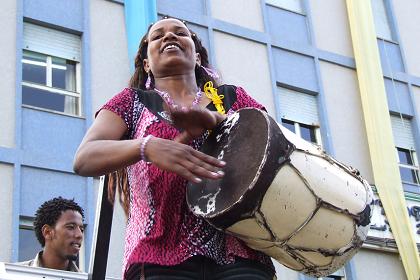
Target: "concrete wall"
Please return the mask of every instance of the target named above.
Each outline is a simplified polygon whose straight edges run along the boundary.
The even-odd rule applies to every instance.
[[[345,0],[325,0],[321,1],[315,0],[309,0],[313,26],[316,44],[317,48],[346,56],[353,57],[353,52],[351,40]]]
[[[282,280],[282,279],[286,280],[301,280],[299,273],[290,269],[286,267],[274,260],[273,259],[274,267],[275,265],[277,279]]]
[[[0,1],[0,11],[1,25],[8,28],[3,28],[0,38],[0,53],[2,57],[0,65],[0,71],[1,75],[0,84],[0,119],[2,120],[0,123],[0,146],[7,147],[15,147],[15,107],[16,85],[16,43],[17,21],[17,12],[16,1]]]
[[[420,87],[414,86],[413,85],[412,89],[414,100],[414,107],[415,113],[419,118],[420,116]],[[419,121],[420,121],[420,120],[416,120]],[[420,155],[420,150],[419,153]]]
[[[414,137],[416,137],[416,145],[417,157],[419,163],[420,161],[420,112],[420,87],[414,86],[412,86],[413,102],[414,113],[417,118],[416,121],[416,126],[413,126],[414,132]]]
[[[326,110],[330,124],[330,131],[336,158],[344,163],[352,166],[360,171],[362,175],[371,183],[373,183],[373,176],[370,161],[366,134],[357,80],[356,71],[330,63],[325,62],[321,62],[320,66],[326,104]]]
[[[420,11],[420,1],[404,0],[393,0],[392,3],[394,10],[400,36],[401,42],[405,55],[407,67],[406,71],[411,74],[420,77],[420,52],[418,51],[420,28],[420,18],[418,15],[418,11]]]
[[[212,17],[218,19],[258,31],[264,32],[264,27],[260,4],[260,0],[231,0],[227,1],[223,0],[211,0],[211,13]]]
[[[241,86],[254,98],[265,106],[270,114],[274,116],[275,111],[269,70],[267,50],[265,46],[248,40],[218,32],[214,32],[214,49],[217,67],[220,70],[224,83]]]
[[[111,236],[109,252],[108,257],[108,262],[106,276],[109,277],[122,278],[122,267],[124,251],[125,238],[126,218],[123,209],[118,201],[118,197],[116,197],[114,208]]]
[[[60,0],[59,4],[54,0],[23,0],[23,10],[24,16],[32,19],[37,21],[41,21],[50,24],[58,26],[62,28],[67,28],[72,30],[81,31],[83,30],[83,0]]]
[[[110,1],[96,0],[90,1],[90,35],[91,39],[90,43],[91,69],[91,83],[90,87],[91,91],[92,115],[106,102],[112,97],[126,87],[131,76],[130,72],[124,16],[124,6]],[[107,277],[122,278],[122,264],[124,248],[126,222],[124,213],[118,201],[117,197],[114,209],[113,221],[107,267]],[[94,198],[97,199],[97,192],[99,187],[99,180],[94,180]],[[106,14],[106,20],[103,19]]]
[[[355,255],[353,259],[355,272],[357,276],[357,280],[371,280],[375,279],[386,280],[403,280],[407,279],[400,259],[398,253],[393,253],[373,250],[363,249]]]
[[[124,250],[126,220],[124,212],[118,201],[118,195],[115,200],[112,224],[111,233],[107,263],[106,273],[106,277],[109,277],[113,279],[122,279],[122,266]],[[99,178],[94,178],[93,183],[93,187],[94,195],[93,193],[94,201],[92,208],[97,207],[99,190],[104,186],[101,186]],[[90,250],[93,248],[88,248],[85,250]]]
[[[31,167],[23,166],[21,173],[20,215],[33,217],[39,206],[44,202],[54,197],[61,196],[68,199],[74,198],[77,203],[83,208],[86,209],[90,208],[86,201],[85,183],[86,179],[74,174]]]
[[[0,162],[0,205],[2,205],[2,210],[0,216],[0,236],[3,238],[0,238],[0,261],[11,261],[12,255],[12,231],[13,233],[12,224],[12,206],[11,202],[13,201],[14,172],[13,165],[1,164]]]
[[[91,82],[92,114],[94,114],[106,101],[126,87],[130,78],[127,43],[124,18],[124,6],[113,2],[100,0],[92,0],[90,3],[90,25],[91,29],[90,34],[91,38],[90,45],[91,67]],[[106,20],[103,19],[106,15]]]

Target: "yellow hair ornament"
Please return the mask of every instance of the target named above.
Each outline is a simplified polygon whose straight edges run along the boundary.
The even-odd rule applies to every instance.
[[[208,98],[212,101],[216,108],[219,113],[223,115],[225,114],[225,110],[223,106],[223,102],[222,100],[224,97],[224,95],[218,95],[217,90],[217,89],[213,87],[213,83],[210,81],[208,81],[204,86],[204,91],[207,97]]]

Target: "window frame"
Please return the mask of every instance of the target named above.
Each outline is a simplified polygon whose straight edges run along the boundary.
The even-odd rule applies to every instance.
[[[20,231],[21,229],[25,230],[29,230],[33,232],[34,237],[37,243],[40,247],[42,247],[39,243],[36,237],[33,224],[34,220],[34,218],[32,217],[24,216],[20,216],[19,221],[19,233],[18,235],[20,240],[20,235],[21,235]],[[18,252],[19,257],[21,254],[20,246],[19,245]],[[21,261],[25,261],[27,260],[23,260]],[[35,257],[35,255],[32,256]]]
[[[310,125],[302,123],[300,123],[296,121],[285,118],[282,118],[281,121],[282,126],[284,121],[289,122],[289,124],[293,123],[295,131],[291,131],[293,132],[298,136],[307,141],[311,143],[319,146],[322,147],[322,140],[321,136],[320,127],[316,125]],[[314,133],[316,142],[309,141],[301,136],[301,126],[309,127],[313,129],[314,129]],[[288,128],[284,126],[286,129]]]
[[[420,174],[420,169],[419,164],[417,158],[416,151],[412,149],[403,148],[397,146],[395,150],[396,150],[397,163],[398,163],[399,168],[404,168],[408,169],[413,170],[415,171],[416,177],[417,182],[414,182],[404,181],[400,172],[400,177],[401,181],[403,184],[407,184],[419,187],[419,191],[418,191],[420,194],[420,177],[419,172]],[[413,165],[406,164],[400,163],[399,154],[397,153],[401,150],[406,151],[408,152],[413,163]]]
[[[393,24],[391,16],[389,10],[389,5],[388,0],[371,0],[371,3],[372,13],[374,20],[375,34],[377,38],[377,39],[398,44],[395,39],[395,33]],[[387,26],[386,26],[389,31],[389,38],[381,35],[384,33],[378,35],[378,28],[377,24],[378,20],[374,9],[374,5],[373,2],[375,1],[380,1],[382,2],[381,6],[383,6],[384,16],[386,20]]]
[[[40,84],[32,82],[24,81],[23,78],[21,82],[22,90],[23,95],[23,86],[37,89],[60,95],[74,97],[77,102],[77,112],[74,114],[64,112],[41,107],[22,103],[23,107],[38,109],[44,111],[52,112],[71,116],[82,117],[83,113],[82,108],[81,78],[81,69],[80,62],[72,60],[69,60],[75,63],[75,91],[71,91],[59,88],[53,87],[52,84],[52,75],[53,69],[66,69],[62,66],[53,64],[52,61],[54,56],[48,54],[36,52],[25,50],[23,50],[21,62],[23,67],[23,63],[45,67],[46,75],[46,80],[45,85]],[[46,62],[35,61],[22,57],[25,52],[42,54],[46,56]],[[56,58],[65,59],[58,57]]]
[[[401,114],[398,115],[394,114],[390,114],[394,145],[395,160],[398,166],[398,172],[403,189],[405,193],[420,194],[420,174],[419,159],[415,147],[415,141],[413,133],[412,119]],[[418,182],[417,183],[403,180],[401,173],[400,168],[415,170],[415,175]],[[404,152],[409,152],[411,161],[413,162],[413,165],[405,164],[400,162],[399,152],[400,150]]]
[[[289,7],[283,6],[275,3],[269,0],[266,0],[265,3],[267,5],[284,10],[290,12],[305,16],[306,16],[305,8],[304,4],[302,0],[298,0],[300,4],[299,3],[300,9],[301,10],[295,10]]]
[[[20,62],[22,70],[20,79],[21,95],[21,106],[27,108],[79,118],[83,118],[84,114],[83,106],[82,79],[82,68],[81,64],[82,48],[82,40],[81,35],[56,28],[52,28],[41,24],[23,21],[23,44]],[[28,81],[24,80],[24,65],[30,65],[44,68],[45,83],[40,80]],[[39,94],[38,98],[30,100],[34,98],[32,94]],[[57,69],[66,70],[54,73]],[[54,79],[58,73],[59,80]],[[39,55],[41,56],[41,61],[37,60]],[[64,81],[62,75],[64,71]]]
[[[316,279],[321,280],[328,280],[332,279],[337,280],[344,280],[348,279],[346,277],[345,268],[343,267],[333,273],[327,276],[318,278]]]

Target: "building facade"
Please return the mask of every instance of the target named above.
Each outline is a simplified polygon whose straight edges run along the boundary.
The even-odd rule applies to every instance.
[[[86,211],[85,243],[78,262],[86,271],[89,265],[99,178],[84,178],[74,174],[72,168],[73,156],[85,132],[92,123],[96,110],[110,98],[127,86],[131,73],[130,69],[139,37],[135,34],[144,33],[151,19],[167,15],[184,20],[199,35],[209,52],[210,62],[220,72],[224,83],[239,85],[266,107],[271,116],[304,139],[321,145],[329,154],[346,164],[357,168],[373,187],[376,193],[371,229],[366,244],[345,267],[326,279],[410,279],[410,265],[405,252],[410,250],[410,244],[403,248],[399,240],[406,238],[399,233],[399,228],[411,230],[410,240],[419,244],[420,202],[419,160],[420,140],[420,53],[416,50],[420,41],[420,18],[416,16],[420,3],[413,0],[372,0],[367,4],[360,0],[155,0],[144,1],[92,0],[8,0],[0,2],[0,12],[3,29],[0,46],[0,72],[2,76],[0,82],[0,142],[0,205],[4,206],[0,216],[1,249],[0,261],[13,262],[29,258],[39,247],[30,227],[35,211],[42,202],[58,195],[76,200]],[[121,269],[125,218],[121,208],[115,208],[107,276],[121,278]],[[364,22],[371,23],[376,36],[369,46],[375,52],[367,58],[362,56],[369,43],[357,37],[357,22]],[[313,279],[276,264],[279,279]],[[362,62],[376,66],[380,76],[370,76]],[[378,161],[390,162],[392,172],[387,172],[377,165]],[[388,175],[399,182],[390,186],[381,183]],[[394,209],[400,209],[407,217],[399,218]],[[380,114],[370,113],[382,102]],[[379,85],[369,91],[366,85]],[[378,154],[375,147],[386,147]]]

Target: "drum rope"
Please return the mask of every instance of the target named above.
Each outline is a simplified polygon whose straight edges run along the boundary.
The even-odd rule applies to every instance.
[[[359,215],[357,215],[361,213],[354,214],[349,212],[347,209],[343,209],[339,207],[325,201],[317,195],[313,189],[310,184],[305,178],[301,172],[291,163],[290,162],[289,166],[293,169],[303,182],[307,188],[315,198],[316,200],[316,207],[318,208],[322,206],[330,210],[340,213],[344,213],[350,216],[355,220],[359,221]],[[367,192],[367,187],[362,180],[363,185]],[[301,226],[303,227],[308,223],[305,223]],[[354,176],[355,174],[349,173]],[[317,212],[317,208],[314,212]],[[316,214],[314,213],[313,214],[312,216]],[[310,219],[312,218],[311,216]]]
[[[307,150],[296,148],[296,151],[300,151],[308,155],[309,155],[323,159],[327,161],[331,164],[334,165],[334,164],[340,167],[346,171],[349,174],[356,177],[361,181],[363,182],[363,180],[358,170],[350,166],[348,166],[335,159],[331,157],[327,154],[323,152],[322,154],[316,154],[312,153]],[[366,185],[365,188],[366,189],[367,189]]]

